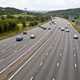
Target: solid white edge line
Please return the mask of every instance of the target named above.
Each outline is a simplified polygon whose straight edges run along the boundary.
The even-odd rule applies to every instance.
[[[55,80],[55,78],[51,79],[54,80]]]
[[[30,79],[31,80],[35,79],[34,78],[33,75]]]

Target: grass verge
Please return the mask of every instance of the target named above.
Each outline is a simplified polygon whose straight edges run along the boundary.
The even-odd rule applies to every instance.
[[[72,26],[80,33],[80,25],[77,25],[76,22],[71,22]]]

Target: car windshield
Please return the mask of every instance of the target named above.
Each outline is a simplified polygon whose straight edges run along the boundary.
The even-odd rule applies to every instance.
[[[80,80],[80,0],[0,0],[0,80]]]

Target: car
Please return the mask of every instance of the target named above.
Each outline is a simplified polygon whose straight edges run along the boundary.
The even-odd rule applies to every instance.
[[[35,37],[34,33],[33,35],[32,33],[30,36],[31,39],[34,39]]]
[[[61,29],[61,27],[58,28]]]
[[[67,32],[69,32],[69,29],[64,30]]]
[[[16,41],[22,41],[23,39],[23,37],[21,36],[17,36],[16,39]]]
[[[49,30],[51,30],[50,26],[48,29]]]
[[[28,33],[25,31],[22,33],[25,35]]]
[[[39,26],[40,28],[44,30],[46,30],[46,27],[44,27],[40,25]]]
[[[46,30],[48,28],[43,27],[43,30]]]
[[[55,25],[57,22],[54,22]]]
[[[51,21],[49,24],[52,25]]]
[[[78,35],[75,34],[73,37],[74,39],[78,39],[79,38]]]
[[[56,22],[54,21],[51,22],[54,24],[56,24]]]
[[[64,31],[64,28],[62,26],[61,31]]]
[[[65,27],[65,29],[68,29],[68,27]]]

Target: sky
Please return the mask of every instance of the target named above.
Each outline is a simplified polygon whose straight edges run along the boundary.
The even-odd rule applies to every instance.
[[[0,7],[14,7],[19,9],[23,9],[32,10],[40,11],[45,10],[43,11],[56,10],[66,9],[73,8],[80,8],[80,0],[0,0]]]

